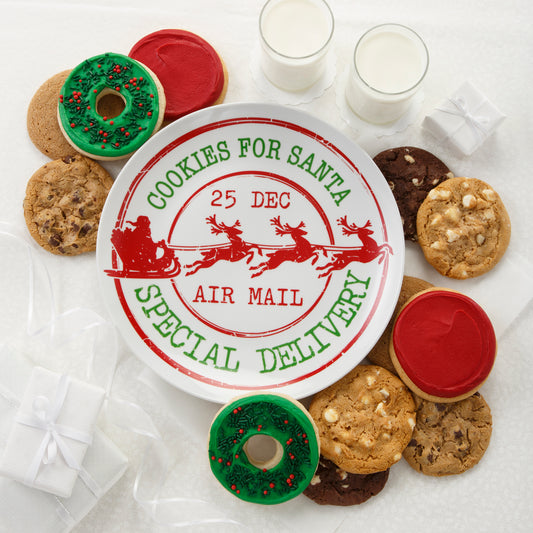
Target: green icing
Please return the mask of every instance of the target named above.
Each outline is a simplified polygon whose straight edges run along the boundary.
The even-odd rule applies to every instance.
[[[274,394],[257,394],[240,398],[224,407],[216,417],[211,427],[209,443],[209,458],[211,469],[216,477],[226,489],[245,501],[264,504],[277,504],[288,500],[300,494],[309,484],[317,468],[319,457],[319,445],[313,425],[304,411],[287,398]],[[267,435],[277,440],[283,446],[283,456],[277,465],[269,469],[260,469],[250,462],[243,448],[248,438],[260,434]]]
[[[64,132],[79,149],[96,157],[111,158],[126,156],[136,150],[150,138],[158,122],[160,101],[157,86],[149,71],[138,62],[121,54],[107,53],[86,60],[74,68],[61,89],[59,100],[59,116]],[[103,117],[96,112],[96,105],[99,95],[111,92],[121,95],[125,103],[125,108],[119,116],[113,118]]]

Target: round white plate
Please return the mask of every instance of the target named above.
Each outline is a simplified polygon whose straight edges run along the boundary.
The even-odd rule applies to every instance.
[[[102,292],[114,321],[132,350],[155,372],[182,390],[209,400],[224,402],[244,392],[274,390],[300,399],[337,381],[363,359],[381,335],[394,309],[402,282],[404,259],[404,235],[397,207],[389,187],[370,157],[358,146],[329,125],[304,112],[276,105],[254,104],[227,104],[193,113],[161,130],[128,161],[112,188],[102,214],[98,236],[97,259]]]

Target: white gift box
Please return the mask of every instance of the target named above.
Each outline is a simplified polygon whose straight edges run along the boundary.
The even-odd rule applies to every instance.
[[[70,498],[61,498],[51,494],[22,484],[12,479],[0,476],[0,509],[1,523],[6,532],[29,533],[66,533],[82,520],[85,515],[94,507],[100,497],[116,483],[124,473],[127,467],[127,459],[122,453],[98,428],[94,434],[93,443],[87,451],[83,465],[99,487],[99,494],[95,495],[79,477],[76,482]]]
[[[95,506],[98,501],[123,475],[127,467],[127,459],[111,440],[96,427],[91,444],[86,450],[82,466],[90,481],[88,485],[81,476],[77,476],[69,498],[62,498],[50,493],[23,484],[11,478],[0,476],[0,531],[23,533],[68,533]],[[23,396],[30,387],[29,382],[34,369],[27,359],[3,346],[0,350],[0,366],[3,370],[0,374],[0,455],[5,452],[13,425],[14,418],[20,410]]]
[[[91,445],[94,428],[105,394],[103,388],[38,367],[34,367],[18,410],[14,417],[3,455],[0,460],[0,474],[12,478],[25,484],[65,498],[70,497],[78,475],[84,475],[82,465],[87,449]]]
[[[431,133],[439,142],[449,142],[452,147],[464,155],[471,155],[501,123],[505,119],[505,115],[474,86],[469,82],[464,82],[451,97],[441,103],[430,115],[426,116],[422,124],[423,128]]]

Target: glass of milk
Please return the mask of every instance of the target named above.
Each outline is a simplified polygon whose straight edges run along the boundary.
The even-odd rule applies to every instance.
[[[368,122],[376,124],[385,124],[397,120],[408,110],[413,97],[421,86],[429,67],[429,55],[425,44],[419,35],[406,26],[391,23],[377,26],[366,32],[359,40],[355,48],[349,71],[345,94],[349,106],[359,117]]]
[[[284,91],[302,91],[312,86],[321,77],[325,70],[328,50],[330,46],[334,29],[334,18],[331,10],[325,0],[268,0],[261,11],[259,22],[261,45],[261,68],[269,81]]]

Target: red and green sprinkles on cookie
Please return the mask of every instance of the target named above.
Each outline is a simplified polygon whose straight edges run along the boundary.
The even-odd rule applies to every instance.
[[[62,87],[59,98],[58,115],[63,132],[69,142],[81,152],[98,159],[116,158],[125,157],[139,148],[160,126],[162,119],[162,112],[160,108],[164,101],[160,94],[160,89],[152,73],[137,61],[121,54],[107,53],[86,60],[74,68]],[[98,99],[110,94],[118,96],[123,100],[124,108],[117,117],[101,116],[97,111]]]
[[[211,468],[215,476],[226,489],[242,500],[264,504],[276,504],[292,499],[301,493],[309,484],[317,468],[319,457],[319,444],[314,424],[303,406],[288,398],[275,394],[255,394],[239,398],[224,407],[217,415],[211,427],[209,439],[209,459]],[[276,441],[276,455],[262,462],[257,461],[247,449],[250,439],[260,435],[265,435]]]

